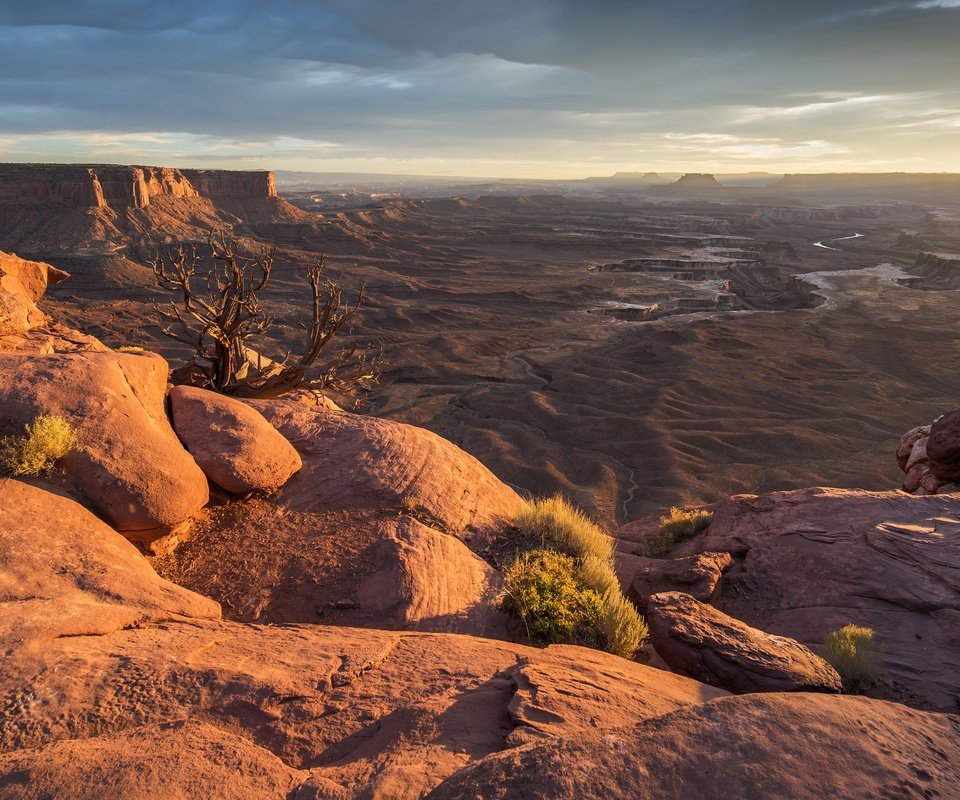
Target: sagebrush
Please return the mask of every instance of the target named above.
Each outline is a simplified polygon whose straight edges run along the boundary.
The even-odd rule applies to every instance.
[[[529,637],[544,644],[569,641],[595,646],[597,628],[602,615],[602,598],[594,591],[583,586],[577,579],[574,559],[552,550],[534,550],[521,555],[505,573],[504,588],[501,598],[501,608],[518,616],[523,623]]]
[[[877,657],[872,629],[849,624],[830,633],[826,638],[822,651],[823,658],[834,667],[841,678],[846,690],[854,692],[860,691],[875,683],[877,670]]]
[[[514,525],[520,535],[521,547],[529,551],[520,555],[507,572],[508,593],[514,571],[523,576],[531,571],[530,552],[549,553],[569,560],[571,581],[575,589],[596,599],[597,615],[589,621],[592,628],[589,635],[581,628],[573,640],[569,634],[562,638],[598,647],[628,658],[634,655],[648,634],[646,624],[633,606],[624,596],[614,569],[613,541],[581,511],[559,495],[523,503],[514,520]],[[566,608],[559,601],[563,597],[553,594],[553,603],[542,606],[544,611],[556,616],[556,620],[546,626],[555,636],[568,627],[569,617],[578,613],[577,606]],[[541,568],[548,563],[539,555],[534,567]],[[520,613],[508,600],[506,610]],[[569,602],[574,603],[574,595],[564,595]],[[558,641],[536,636],[532,637],[541,641]],[[580,595],[576,595],[576,602],[580,602]]]
[[[16,476],[37,476],[46,474],[53,468],[57,461],[77,447],[77,436],[67,420],[58,415],[41,415],[25,426],[25,435],[6,437],[0,442],[0,463],[5,471]]]
[[[667,515],[660,517],[658,531],[655,537],[645,544],[638,546],[634,552],[639,555],[656,557],[663,555],[671,550],[677,544],[696,535],[706,529],[711,523],[713,516],[712,512],[700,509],[686,510],[679,507],[672,507]]]

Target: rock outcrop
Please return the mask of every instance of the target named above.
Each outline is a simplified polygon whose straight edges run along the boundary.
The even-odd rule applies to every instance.
[[[634,565],[634,570],[625,593],[641,610],[645,609],[647,600],[651,595],[671,591],[681,591],[702,602],[710,603],[716,594],[723,575],[734,563],[729,553],[714,553],[707,552],[674,559],[638,558]]]
[[[896,704],[863,698],[796,693],[730,697],[692,706],[622,729],[581,736],[556,738],[542,744],[495,755],[457,773],[428,796],[432,800],[546,800],[550,798],[661,800],[728,800],[732,798],[789,798],[793,800],[821,800],[828,797],[869,800],[881,797],[952,797],[960,777],[960,717],[917,711]]]
[[[944,494],[960,492],[960,408],[943,415],[930,424],[913,428],[902,437],[896,455],[898,465],[905,474],[902,490],[916,495]]]
[[[275,491],[303,466],[300,457],[290,443],[254,409],[241,401],[207,390],[186,386],[174,386],[169,393],[174,430],[209,479],[225,490],[237,494],[244,494],[254,491]]]
[[[66,498],[10,480],[2,488],[23,510],[19,516],[0,518],[2,530],[25,528],[4,553],[1,619],[0,648],[5,656],[0,682],[0,797],[42,796],[46,791],[61,797],[187,797],[229,794],[236,798],[343,797],[419,798],[465,765],[528,739],[606,730],[724,695],[718,690],[601,652],[565,647],[545,650],[465,636],[392,632],[317,625],[257,626],[217,621],[216,605],[159,579],[133,547]],[[70,524],[42,539],[51,517],[65,518]],[[22,545],[36,538],[42,543],[35,555]],[[41,576],[21,587],[23,576]]]
[[[131,238],[163,239],[170,236],[196,240],[212,228],[269,222],[304,222],[310,217],[277,196],[274,173],[265,171],[191,170],[149,166],[0,164],[0,213],[5,221],[0,236],[0,247],[45,254],[73,252],[79,248],[110,253],[116,244],[128,244]]]
[[[0,336],[23,333],[46,323],[46,317],[35,304],[40,300],[49,284],[56,284],[68,277],[67,273],[43,262],[28,261],[11,254],[0,251]]]
[[[208,502],[209,492],[206,477],[177,438],[166,416],[165,401],[168,366],[164,358],[152,353],[126,353],[82,350],[68,353],[26,354],[0,351],[0,434],[21,434],[25,426],[41,414],[61,415],[74,427],[79,439],[78,448],[61,461],[67,478],[115,528],[149,538],[191,518]]]
[[[674,671],[735,693],[760,692],[809,691],[841,692],[841,678],[827,662],[796,641],[785,637],[771,635],[751,627],[682,592],[668,592],[649,597],[646,604],[651,641],[658,654]]]
[[[491,602],[499,586],[499,575],[477,556],[514,516],[521,499],[471,456],[427,430],[375,418],[359,416],[290,400],[246,400],[294,446],[304,465],[268,502],[255,498],[230,504],[199,525],[193,538],[165,551],[155,564],[160,574],[221,602],[231,618],[269,622],[313,622],[321,619],[342,624],[505,636],[505,618]]]
[[[960,708],[960,497],[955,495],[911,496],[904,493],[813,488],[794,491],[736,496],[716,504],[711,525],[704,533],[676,547],[673,557],[703,552],[729,552],[736,562],[726,575],[716,607],[755,628],[795,639],[816,651],[830,632],[851,623],[872,629],[880,658],[878,692],[916,704],[952,711]],[[644,528],[634,523],[616,532],[621,548],[629,548],[634,529]]]
[[[184,618],[215,619],[221,615],[218,604],[158,577],[147,561],[133,545],[69,497],[13,480],[0,478],[0,642],[10,643],[70,636],[102,634],[158,621]]]

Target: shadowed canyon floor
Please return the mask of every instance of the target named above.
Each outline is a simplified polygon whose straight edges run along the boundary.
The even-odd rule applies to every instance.
[[[921,263],[920,252],[960,252],[960,229],[949,207],[845,200],[839,195],[748,196],[705,200],[625,194],[611,198],[493,197],[385,201],[364,209],[319,211],[309,192],[291,197],[303,210],[272,196],[244,202],[258,222],[240,223],[234,197],[222,208],[207,200],[203,216],[165,196],[133,211],[127,229],[113,218],[109,252],[92,252],[94,236],[79,229],[46,253],[20,225],[0,232],[0,247],[29,244],[23,254],[51,259],[74,275],[69,283],[52,288],[46,305],[66,322],[90,331],[112,345],[147,343],[173,357],[178,351],[159,336],[154,301],[161,298],[143,261],[165,240],[198,240],[208,224],[230,225],[255,249],[259,240],[280,244],[273,298],[279,305],[276,347],[296,347],[296,313],[305,290],[300,269],[320,251],[330,255],[332,271],[351,287],[366,280],[370,300],[357,318],[356,332],[384,342],[388,371],[371,412],[431,429],[464,447],[515,488],[535,493],[562,490],[609,525],[678,502],[708,502],[738,491],[767,491],[815,484],[882,489],[898,483],[890,445],[917,420],[932,418],[960,394],[959,343],[948,332],[960,324],[959,277],[950,260]],[[909,274],[890,281],[872,268],[889,262]],[[792,276],[810,272],[839,273],[811,283]]]

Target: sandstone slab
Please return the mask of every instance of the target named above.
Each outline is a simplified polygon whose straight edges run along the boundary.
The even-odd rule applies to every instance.
[[[0,478],[0,642],[25,641],[66,636],[100,634],[160,620],[184,618],[217,618],[221,614],[218,604],[160,578],[133,545],[69,497],[15,480]]]
[[[841,678],[828,663],[795,640],[769,634],[749,626],[679,591],[649,596],[647,603],[647,617],[651,641],[657,652],[674,671],[735,693],[785,691],[814,691],[841,692]]]
[[[187,386],[174,386],[169,393],[174,429],[200,467],[211,481],[229,492],[242,495],[253,491],[273,491],[281,487],[302,465],[300,457],[291,444],[253,408],[242,402],[211,391]]]
[[[953,711],[960,709],[960,497],[955,495],[913,496],[904,493],[812,488],[794,491],[735,496],[716,505],[711,525],[704,534],[677,547],[678,555],[706,551],[725,551],[736,555],[737,565],[727,573],[716,607],[757,628],[800,641],[812,649],[820,648],[829,632],[850,623],[872,629],[879,653],[881,690],[907,702]]]
[[[722,575],[733,565],[733,558],[729,553],[705,552],[689,556],[671,559],[661,559],[645,558],[639,559],[626,591],[627,596],[642,610],[646,607],[647,598],[660,592],[681,591],[707,604],[715,597]]]
[[[270,498],[251,497],[224,505],[199,524],[192,538],[156,560],[156,569],[166,577],[223,603],[226,614],[237,620],[270,622],[316,622],[495,635],[504,635],[504,618],[491,601],[499,586],[499,575],[476,555],[513,518],[521,499],[471,456],[431,432],[415,427],[287,400],[248,401],[298,450],[304,466]]]
[[[780,798],[815,800],[831,797],[867,800],[883,797],[953,797],[960,778],[960,717],[914,710],[898,704],[857,697],[793,693],[725,697],[643,721],[633,727],[587,735],[557,738],[530,747],[493,755],[457,773],[427,796],[432,800],[529,800],[630,798],[634,800],[712,800]]]
[[[218,778],[235,767],[238,797],[256,797],[254,787],[284,786],[290,776],[312,788],[351,798],[419,798],[466,765],[524,741],[510,736],[517,726],[536,731],[540,738],[568,734],[580,737],[685,707],[722,694],[709,687],[604,653],[571,646],[544,650],[468,636],[367,630],[317,625],[264,626],[199,620],[166,623],[99,636],[60,637],[39,648],[13,647],[0,674],[0,753],[0,786],[25,773],[47,787],[58,779],[84,788],[109,774],[122,787],[139,768],[148,773],[146,787],[184,787],[180,796],[193,797],[186,788],[206,786],[203,770]],[[61,798],[89,796],[68,788]],[[125,765],[118,758],[124,747],[130,755]],[[581,657],[585,658],[583,674],[576,670]]]

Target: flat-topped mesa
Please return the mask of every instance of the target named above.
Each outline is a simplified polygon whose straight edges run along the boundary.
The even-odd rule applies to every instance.
[[[676,187],[699,188],[721,188],[722,186],[712,174],[700,173],[686,173],[671,185]]]
[[[204,237],[209,230],[246,225],[309,223],[311,215],[294,207],[277,194],[273,172],[194,169],[130,165],[0,164],[0,216],[4,223],[0,232],[0,248],[47,258],[84,251],[111,252],[138,240],[194,240]]]
[[[179,199],[200,197],[215,200],[222,198],[264,199],[277,197],[274,175],[269,171],[184,170],[165,167],[106,165],[48,165],[0,164],[0,204],[38,205],[48,208],[99,208],[122,212],[128,209],[143,209],[150,206],[152,198],[163,196]]]

